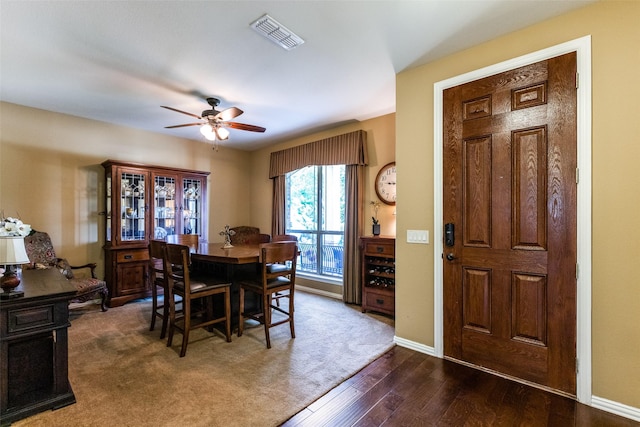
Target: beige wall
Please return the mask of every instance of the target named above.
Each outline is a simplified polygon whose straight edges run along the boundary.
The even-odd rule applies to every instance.
[[[105,123],[0,102],[0,208],[6,216],[19,216],[37,230],[47,231],[52,236],[57,254],[68,258],[73,265],[99,260],[99,275],[103,277],[104,266],[102,246],[104,242],[103,216],[98,214],[104,210],[104,170],[101,165],[104,160],[111,159],[182,168],[210,171],[209,182],[209,240],[220,240],[217,233],[227,224],[236,225],[250,222],[250,195],[241,189],[250,187],[249,168],[250,155],[246,152],[224,148],[215,153],[208,144],[110,125]]]
[[[436,82],[503,61],[588,35],[592,35],[593,151],[593,240],[592,285],[593,395],[640,408],[640,316],[640,280],[635,272],[635,265],[640,258],[640,228],[636,223],[640,209],[640,191],[636,188],[640,178],[640,169],[637,165],[640,155],[640,126],[636,106],[640,93],[636,83],[640,61],[640,2],[602,1],[560,17],[447,57],[397,76],[396,149],[398,168],[398,235],[403,235],[407,229],[433,229],[433,86]],[[400,337],[430,346],[434,345],[433,278],[433,246],[408,245],[400,239],[397,243],[397,299],[396,334]]]

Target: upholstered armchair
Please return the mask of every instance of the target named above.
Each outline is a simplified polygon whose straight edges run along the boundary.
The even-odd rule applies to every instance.
[[[101,307],[102,311],[107,311],[106,302],[108,295],[108,289],[105,281],[96,278],[95,272],[96,264],[90,263],[80,266],[71,266],[66,259],[57,257],[55,253],[51,239],[47,233],[36,231],[25,238],[25,248],[30,261],[29,268],[43,269],[48,268],[58,268],[77,289],[76,297],[70,302],[85,302],[93,299],[99,294],[101,298]],[[75,277],[73,271],[79,269],[90,269],[90,277]]]

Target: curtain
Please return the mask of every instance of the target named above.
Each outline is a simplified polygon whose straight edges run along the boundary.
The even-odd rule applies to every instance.
[[[269,176],[273,181],[273,206],[272,235],[285,233],[285,174],[304,167],[314,165],[346,165],[346,199],[345,240],[343,279],[343,301],[349,303],[361,303],[360,264],[360,258],[358,254],[358,246],[359,238],[362,234],[364,219],[364,187],[365,167],[368,163],[368,155],[366,143],[366,132],[360,130],[271,153]]]
[[[360,130],[353,132],[321,140],[271,153],[269,177],[273,178],[304,167],[312,165],[368,165],[368,155],[366,147],[366,132]]]
[[[272,226],[272,236],[281,235],[286,234],[286,202],[285,197],[286,189],[285,184],[286,182],[285,175],[280,175],[272,178],[273,182],[273,198],[272,196],[273,203]]]
[[[365,165],[347,165],[345,171],[346,189],[347,195],[346,199],[345,220],[345,245],[343,265],[343,301],[349,303],[361,304],[362,300],[360,265],[360,258],[358,253],[359,243],[359,238],[362,234],[364,221],[364,189]]]

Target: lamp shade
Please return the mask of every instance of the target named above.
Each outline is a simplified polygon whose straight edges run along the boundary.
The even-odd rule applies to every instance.
[[[226,129],[221,127],[217,127],[219,128],[216,128],[215,132],[219,140],[224,140],[228,139],[229,135],[229,131]]]
[[[207,124],[204,124],[200,129],[201,134],[208,140],[211,141],[215,141],[216,137],[211,125]]]
[[[0,238],[0,265],[16,265],[29,263],[30,261],[27,255],[24,243],[24,237],[20,236],[4,236]]]

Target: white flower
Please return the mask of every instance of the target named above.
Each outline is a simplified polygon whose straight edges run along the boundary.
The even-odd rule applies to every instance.
[[[24,237],[29,235],[32,230],[30,224],[24,224],[20,219],[9,217],[0,219],[0,237],[15,236],[20,236]]]

